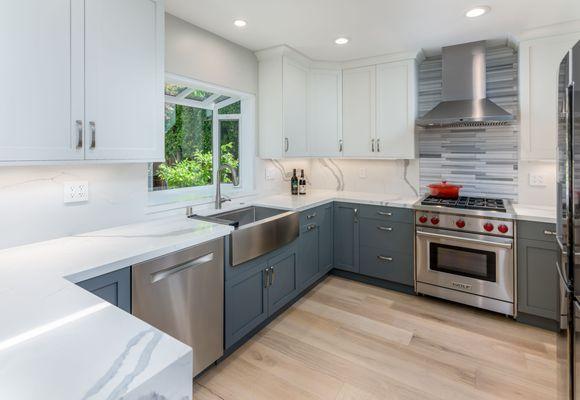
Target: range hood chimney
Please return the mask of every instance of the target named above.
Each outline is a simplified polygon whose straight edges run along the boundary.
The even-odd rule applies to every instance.
[[[476,42],[446,47],[442,48],[442,77],[443,89],[442,93],[443,101],[417,121],[417,125],[427,128],[506,125],[514,119],[513,115],[486,98],[486,48],[485,41]]]

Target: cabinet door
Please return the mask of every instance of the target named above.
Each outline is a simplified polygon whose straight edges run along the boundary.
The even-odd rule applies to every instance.
[[[558,116],[558,83],[559,65],[566,53],[580,38],[580,34],[555,36],[520,43],[519,54],[520,65],[519,88],[521,111],[521,158],[525,160],[552,160],[556,159]]]
[[[342,155],[342,134],[341,130],[342,120],[342,115],[341,90],[342,84],[340,71],[334,70],[312,69],[309,74],[308,93],[308,151],[310,156],[321,157],[336,157]]]
[[[518,311],[533,315],[551,319],[558,320],[559,316],[559,277],[556,268],[556,264],[558,257],[557,244],[553,242],[542,241],[526,239],[518,239]]]
[[[271,260],[269,264],[271,276],[268,291],[268,307],[269,315],[271,315],[290,302],[297,293],[296,274],[296,268],[297,264],[295,248],[291,246],[291,250]]]
[[[343,70],[343,155],[349,157],[373,157],[375,154],[374,150],[375,130],[375,94],[376,90],[375,86],[376,66],[366,67]]]
[[[380,157],[400,159],[412,159],[416,157],[415,129],[415,103],[416,99],[415,90],[415,62],[411,60],[384,64],[377,66],[377,124],[376,155]]]
[[[307,91],[308,69],[286,57],[284,57],[283,78],[283,115],[284,137],[284,144],[285,156],[290,157],[301,157],[307,155],[307,141],[306,137],[307,131]]]
[[[131,268],[125,268],[120,270],[116,271],[80,282],[77,285],[87,290],[106,301],[122,309],[127,312],[131,312]]]
[[[334,233],[333,209],[333,205],[332,204],[320,208],[321,216],[319,220],[318,233],[318,239],[319,273],[322,274],[327,273],[333,266],[333,255],[334,245],[333,241]]]
[[[83,119],[82,15],[82,0],[19,0],[6,3],[0,15],[2,59],[0,63],[0,85],[2,92],[0,99],[0,162],[66,160],[82,159],[84,156],[78,133]]]
[[[163,117],[163,46],[164,16],[162,0],[85,0],[85,16],[86,130],[86,158],[100,160],[129,160],[162,161],[164,136]]]
[[[268,264],[256,264],[244,274],[231,281],[226,281],[225,292],[225,345],[226,349],[230,347],[249,333],[267,318],[268,312],[267,293],[265,275],[265,270]]]
[[[354,272],[359,272],[359,244],[358,209],[356,205],[341,203],[335,203],[334,212],[334,267],[338,269]]]
[[[299,289],[306,288],[316,280],[319,269],[319,232],[317,224],[313,223],[309,223],[301,228],[299,253],[298,251],[299,262],[297,268],[297,284]]]

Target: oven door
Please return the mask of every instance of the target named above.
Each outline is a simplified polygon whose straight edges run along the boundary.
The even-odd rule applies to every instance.
[[[446,288],[508,302],[514,302],[514,270],[513,239],[426,228],[417,228],[417,281]]]

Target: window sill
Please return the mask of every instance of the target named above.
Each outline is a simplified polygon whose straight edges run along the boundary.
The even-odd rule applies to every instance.
[[[167,191],[149,192],[148,197],[148,205],[145,213],[149,215],[152,214],[183,211],[187,207],[191,206],[197,208],[205,208],[204,205],[213,206],[215,195],[215,188],[213,187],[198,188],[180,189]],[[231,185],[222,185],[221,196],[226,196],[232,199],[237,199],[255,195],[257,192],[244,190],[244,187],[235,188]]]

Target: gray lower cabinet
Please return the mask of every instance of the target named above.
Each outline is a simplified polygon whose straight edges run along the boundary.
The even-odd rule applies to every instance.
[[[559,277],[555,266],[558,259],[558,248],[554,237],[555,225],[549,224],[526,222],[518,222],[517,255],[517,273],[518,319],[524,322],[530,322],[536,325],[545,326],[540,319],[529,317],[537,317],[557,322],[559,318]]]
[[[298,256],[297,280],[300,291],[315,282],[332,269],[333,265],[333,250],[334,246],[333,241],[334,232],[333,227],[334,223],[333,218],[333,203],[302,212]]]
[[[360,206],[356,204],[336,202],[334,208],[334,266],[336,269],[358,273],[359,271],[359,212]]]
[[[131,313],[131,267],[125,268],[77,283],[77,285],[127,312]]]
[[[241,273],[231,274],[232,278],[225,280],[225,348],[228,349],[255,329],[271,315],[288,303],[298,294],[296,277],[297,269],[297,245],[296,241],[281,249],[235,267],[227,266],[225,268],[240,268]]]

